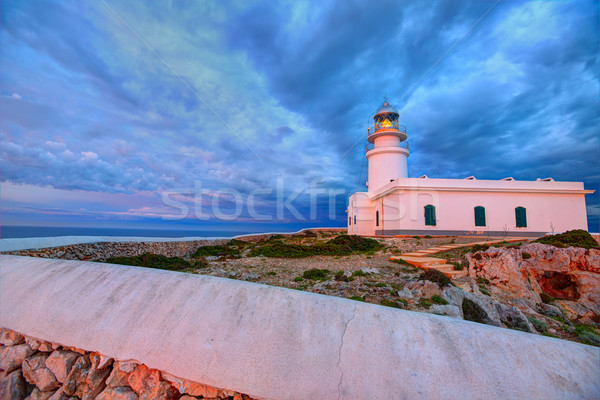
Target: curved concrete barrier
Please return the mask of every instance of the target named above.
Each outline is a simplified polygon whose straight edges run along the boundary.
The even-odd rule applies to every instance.
[[[220,278],[98,263],[9,256],[0,256],[0,326],[46,340],[101,353],[122,360],[132,359],[179,377],[214,386],[239,391],[258,398],[283,399],[594,399],[600,398],[599,350],[595,347],[439,316],[399,310],[332,297]]]

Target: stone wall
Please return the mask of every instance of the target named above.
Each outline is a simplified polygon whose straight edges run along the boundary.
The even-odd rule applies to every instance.
[[[22,381],[18,372],[7,381],[16,388],[25,381],[25,376],[40,385],[34,396],[60,389],[52,378],[64,377],[63,390],[84,397],[86,390],[92,394],[105,382],[116,399],[136,395],[138,398],[151,399],[158,389],[176,397],[187,391],[186,383],[170,376],[238,393],[214,390],[207,394],[213,398],[244,393],[256,399],[600,399],[600,359],[597,347],[435,315],[402,310],[322,295],[228,279],[101,263],[0,255],[0,327],[46,341],[29,345],[12,338],[12,346],[1,347],[14,355],[3,358],[7,372],[21,366]],[[54,360],[74,363],[69,372],[55,368]],[[123,377],[119,384],[124,386],[108,386],[112,374]]]
[[[5,400],[73,400],[77,399],[116,400],[178,400],[209,399],[252,400],[249,396],[229,390],[220,389],[176,377],[165,372],[156,370],[134,361],[118,361],[99,353],[61,345],[30,337],[8,329],[0,329],[0,399]]]

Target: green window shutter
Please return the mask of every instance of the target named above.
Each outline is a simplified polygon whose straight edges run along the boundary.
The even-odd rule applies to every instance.
[[[474,208],[475,214],[475,226],[486,226],[485,209],[484,207],[478,206]]]
[[[379,226],[379,211],[376,211],[376,226]]]
[[[434,226],[436,225],[436,222],[435,207],[431,205],[427,205],[426,207],[425,205],[425,225]]]
[[[526,209],[523,207],[517,207],[515,209],[516,223],[516,227],[527,227],[526,213]]]

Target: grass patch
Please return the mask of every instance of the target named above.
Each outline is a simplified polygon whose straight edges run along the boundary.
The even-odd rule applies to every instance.
[[[544,322],[532,317],[530,317],[528,316],[527,318],[538,332],[543,333],[547,331],[548,327],[548,325]]]
[[[387,307],[398,308],[403,308],[403,306],[398,303],[394,301],[384,299],[380,301],[380,304]]]
[[[357,271],[353,271],[352,276],[355,277],[364,277],[368,276],[368,274],[361,270],[355,270]]]
[[[458,262],[453,262],[454,270],[460,271],[464,270],[464,267],[462,263]]]
[[[434,303],[437,304],[445,305],[449,304],[448,301],[447,301],[440,296],[436,294],[432,296],[430,300]]]
[[[277,274],[277,273],[273,271],[268,271],[266,275],[271,276],[276,276]]]
[[[329,256],[338,256],[363,253],[372,254],[376,251],[380,250],[383,246],[376,240],[353,235],[341,235],[325,242],[308,245],[285,243],[280,240],[269,240],[255,247],[250,251],[249,256],[253,257],[263,255],[267,257],[292,258],[298,258],[316,255]]]
[[[300,282],[304,280],[304,278],[300,276],[296,277],[292,280],[295,282]]]
[[[380,282],[376,284],[375,283],[375,287],[384,287],[388,286],[384,283]]]
[[[488,250],[490,246],[488,245],[482,245],[476,244],[470,248],[470,252],[477,252],[484,251]]]
[[[322,269],[314,268],[315,269],[310,269],[306,271],[304,271],[303,276],[305,279],[316,280],[324,280],[330,272],[330,271],[326,269]]]
[[[192,263],[178,257],[168,257],[150,253],[146,253],[138,256],[126,257],[112,257],[107,259],[106,262],[116,264],[135,266],[158,269],[177,271],[188,271],[206,266],[206,264],[203,260]]]
[[[558,338],[557,336],[548,332],[543,332],[542,335],[545,336],[554,338]]]
[[[491,293],[484,287],[483,286],[479,286],[479,289],[482,294],[486,295],[491,297]]]
[[[417,305],[424,308],[429,309],[433,304],[430,300],[421,298],[417,304]]]
[[[361,302],[365,302],[365,299],[359,296],[353,296],[349,298],[350,300],[361,301]]]
[[[596,248],[595,249],[600,248],[599,244],[594,239],[586,230],[572,230],[561,234],[545,236],[532,242],[546,244],[561,248],[562,247],[580,247],[588,249]]]
[[[353,277],[349,277],[345,276],[345,272],[343,270],[339,270],[334,276],[334,278],[336,281],[349,282],[353,281],[355,279]]]
[[[214,245],[200,246],[192,255],[193,258],[197,258],[209,256],[231,256],[235,257],[240,255],[240,251],[239,247],[243,247],[248,244],[244,242],[235,239],[224,245]]]
[[[477,280],[476,280],[479,285],[486,285],[490,283],[490,281],[489,280],[482,277],[478,277]]]
[[[523,259],[525,260],[528,259],[529,259],[533,256],[530,253],[524,252],[521,254]]]

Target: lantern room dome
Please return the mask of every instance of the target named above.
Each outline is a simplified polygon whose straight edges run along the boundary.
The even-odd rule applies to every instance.
[[[399,115],[399,113],[397,109],[391,104],[389,102],[387,98],[384,98],[384,102],[383,103],[378,109],[375,113],[376,116],[382,114],[390,114],[390,113],[394,114]]]

